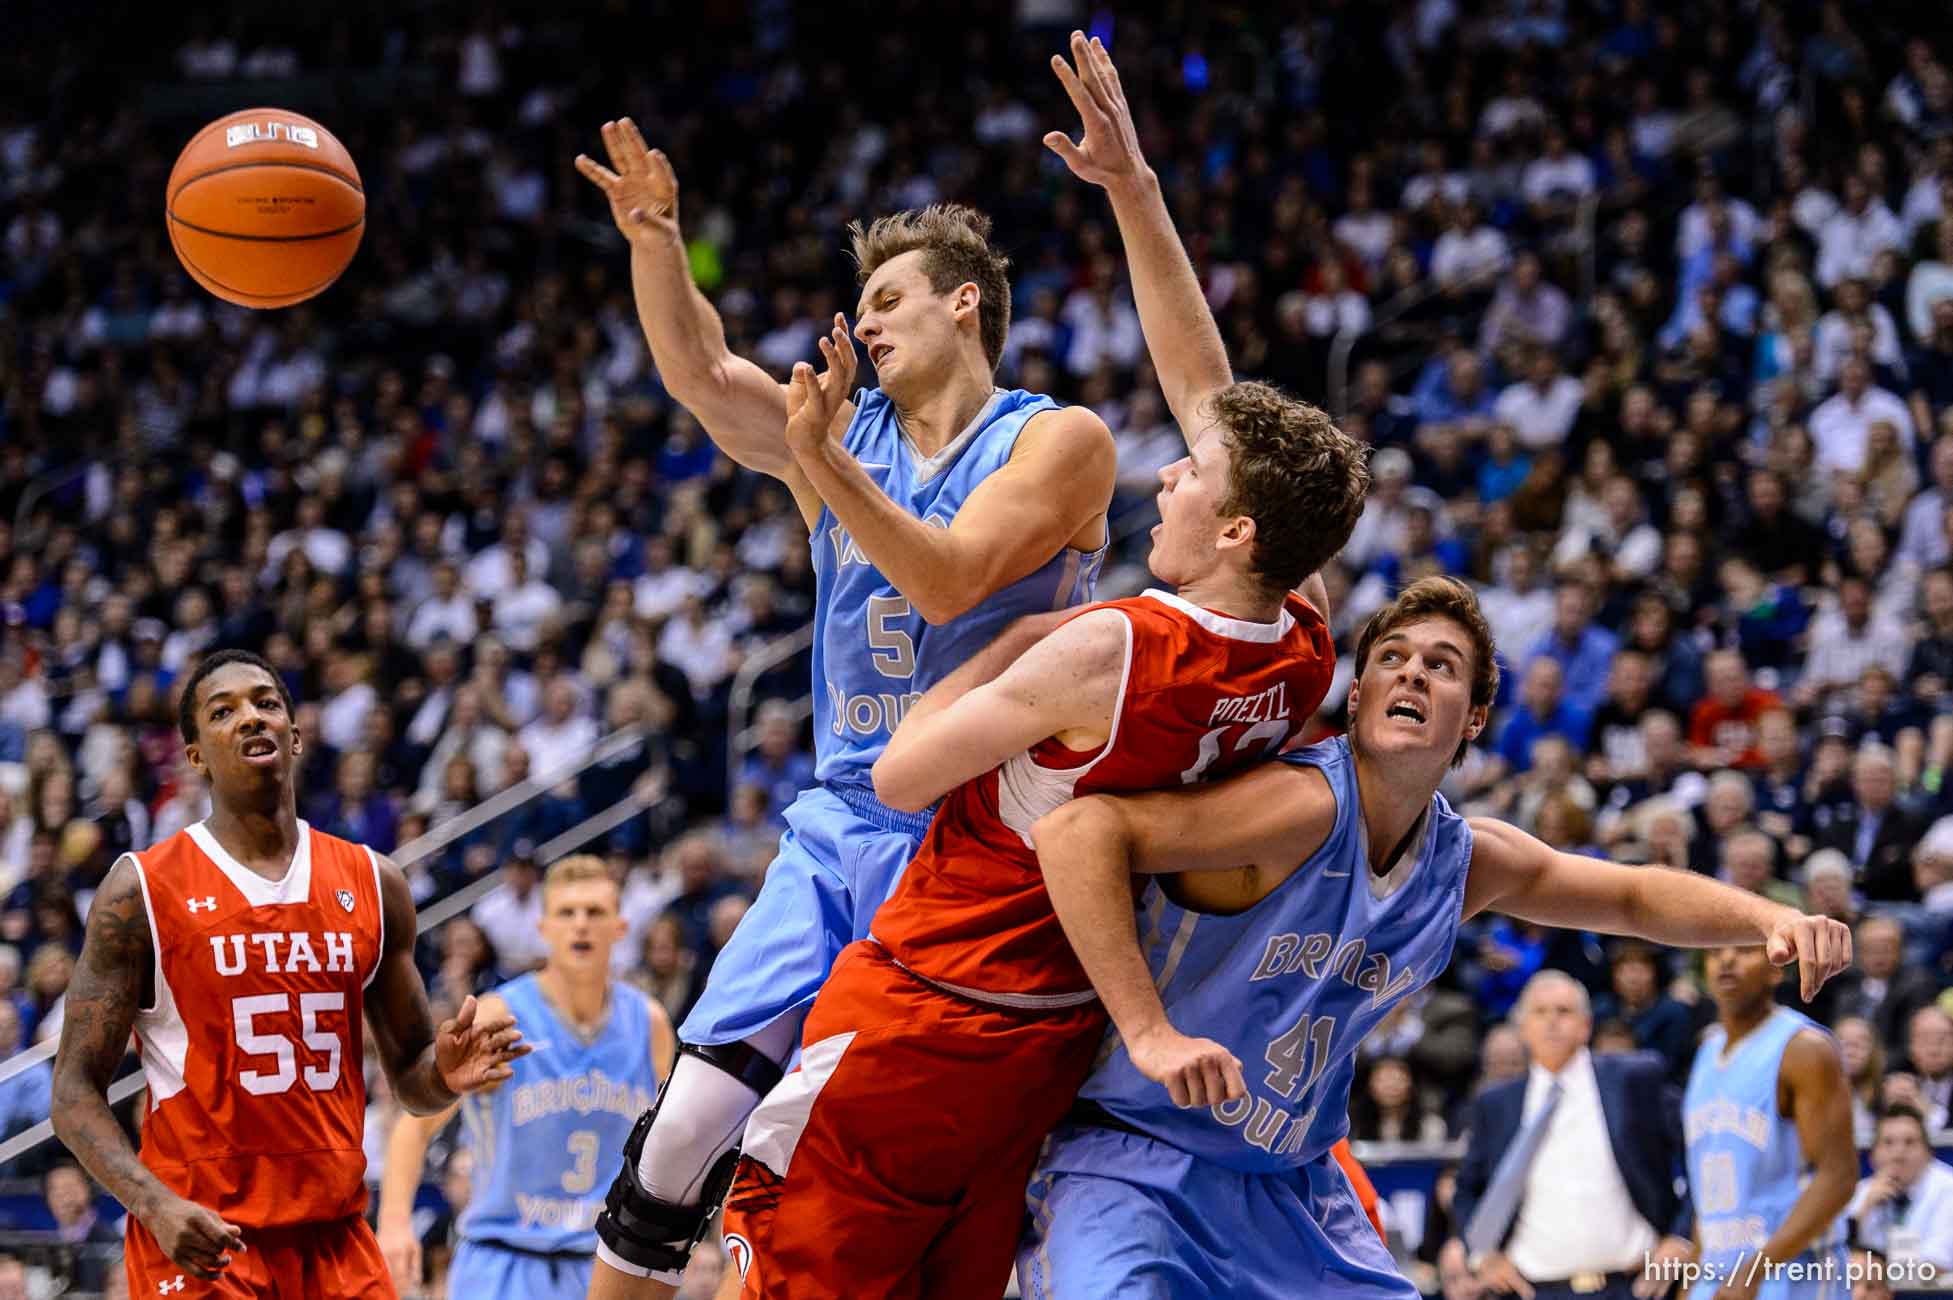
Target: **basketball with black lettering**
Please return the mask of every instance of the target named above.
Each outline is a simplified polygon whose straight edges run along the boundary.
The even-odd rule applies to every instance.
[[[201,286],[225,300],[250,308],[276,308],[305,301],[332,285],[352,261],[365,229],[365,200],[359,173],[348,151],[324,126],[302,115],[274,108],[255,108],[228,114],[200,130],[182,150],[167,183],[166,210],[170,239],[183,266]]]

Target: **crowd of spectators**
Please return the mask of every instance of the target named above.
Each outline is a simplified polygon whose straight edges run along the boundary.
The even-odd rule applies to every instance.
[[[1953,417],[1953,56],[1934,5],[1767,0],[1336,0],[1205,14],[1045,0],[967,5],[953,34],[932,6],[879,6],[858,25],[790,0],[730,7],[350,2],[325,11],[91,22],[91,3],[36,10],[0,62],[0,1051],[54,1032],[90,892],[114,857],[199,819],[207,801],[182,759],[170,687],[196,655],[221,645],[265,652],[302,701],[305,817],[384,851],[635,724],[642,740],[411,866],[423,902],[508,865],[509,885],[425,947],[438,999],[489,986],[534,958],[535,853],[584,818],[635,794],[649,810],[605,835],[634,925],[622,966],[681,1017],[765,868],[791,792],[810,781],[803,656],[761,674],[754,751],[728,753],[729,683],[749,655],[806,621],[813,587],[805,529],[784,490],[729,463],[664,392],[643,348],[621,240],[570,160],[625,111],[674,159],[694,272],[739,350],[782,376],[855,294],[842,231],[851,218],[953,197],[990,209],[1012,258],[1016,313],[999,380],[1093,406],[1119,439],[1121,519],[1144,514],[1154,471],[1181,447],[1153,381],[1110,215],[1038,142],[1075,121],[1044,61],[1074,24],[1106,36],[1236,368],[1327,404],[1373,446],[1374,497],[1328,580],[1340,645],[1405,580],[1450,572],[1478,584],[1506,660],[1495,723],[1446,789],[1462,809],[1509,818],[1557,846],[1712,873],[1853,923],[1859,960],[1817,1009],[1845,1043],[1863,1111],[1902,1096],[1945,1124],[1953,1055]],[[1679,1075],[1707,1013],[1691,958],[1496,920],[1469,928],[1451,972],[1374,1036],[1354,1108],[1358,1137],[1451,1137],[1475,1082],[1525,1060],[1502,1020],[1535,970],[1564,968],[1594,992],[1597,1043],[1657,1049]],[[276,85],[278,100],[327,122],[359,161],[369,203],[366,242],[347,277],[312,304],[269,314],[228,308],[189,285],[164,238],[158,199],[175,150],[199,123]],[[0,1086],[0,1121],[16,1129],[35,1107],[32,1076]],[[1136,588],[1143,554],[1127,542],[1107,586]]]

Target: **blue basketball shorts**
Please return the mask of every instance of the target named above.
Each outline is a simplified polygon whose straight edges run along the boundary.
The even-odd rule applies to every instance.
[[[790,1013],[801,1013],[811,1004],[843,948],[868,936],[874,914],[899,883],[903,871],[916,854],[931,820],[927,814],[902,814],[881,806],[867,791],[853,787],[816,786],[802,792],[783,813],[788,826],[756,900],[714,962],[704,991],[678,1032],[681,1041],[705,1046],[743,1040]]]
[[[1416,1288],[1398,1272],[1335,1158],[1328,1154],[1300,1169],[1274,1174],[1247,1173],[1206,1161],[1150,1137],[1067,1122],[1052,1133],[1028,1189],[1028,1221],[1017,1259],[1018,1284],[1027,1300],[1278,1300],[1319,1295],[1366,1300],[1419,1300]]]
[[[450,1266],[447,1292],[450,1296],[481,1300],[491,1297],[524,1297],[533,1300],[582,1300],[587,1294],[593,1270],[594,1255],[534,1254],[506,1249],[490,1243],[463,1239],[458,1245]]]

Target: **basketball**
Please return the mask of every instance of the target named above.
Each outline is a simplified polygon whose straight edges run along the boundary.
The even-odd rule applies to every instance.
[[[179,154],[167,184],[166,211],[171,242],[184,268],[206,290],[234,304],[259,309],[290,306],[319,294],[339,278],[353,258],[364,232],[365,198],[357,168],[347,150],[325,127],[299,114],[272,108],[253,108],[227,115],[200,129]]]

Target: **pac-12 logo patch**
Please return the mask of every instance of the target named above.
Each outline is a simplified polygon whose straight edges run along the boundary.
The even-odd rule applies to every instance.
[[[743,1280],[746,1276],[753,1259],[753,1251],[751,1245],[744,1237],[737,1234],[724,1234],[723,1243],[729,1261]]]
[[[347,889],[340,889],[336,891],[336,899],[347,913],[353,912],[355,899],[352,891]]]

